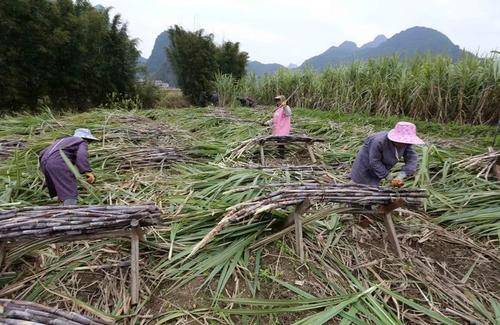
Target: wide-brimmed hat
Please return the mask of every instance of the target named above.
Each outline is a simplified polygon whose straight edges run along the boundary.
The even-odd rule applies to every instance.
[[[273,98],[276,100],[280,100],[284,102],[286,101],[286,99],[284,95],[279,95]]]
[[[413,123],[407,122],[398,122],[394,128],[388,132],[388,136],[389,140],[400,143],[408,144],[412,144],[419,145],[424,144],[423,140],[417,136],[416,131],[416,127]]]
[[[74,135],[76,137],[80,137],[84,139],[98,141],[99,139],[93,136],[90,130],[85,128],[79,128],[75,130]]]

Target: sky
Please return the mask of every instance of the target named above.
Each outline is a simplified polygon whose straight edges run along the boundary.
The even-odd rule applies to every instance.
[[[190,30],[203,28],[207,33],[213,33],[217,42],[227,41],[240,42],[242,50],[248,52],[251,60],[257,60],[264,63],[279,63],[285,65],[292,63],[300,65],[304,60],[321,53],[333,45],[337,46],[346,40],[354,41],[360,46],[381,34],[390,37],[399,32],[414,26],[423,26],[433,28],[447,35],[453,43],[474,53],[484,54],[492,50],[500,50],[500,0],[421,0],[417,1],[399,0],[229,0],[89,0],[94,5],[98,4],[108,7],[113,7],[111,14],[120,13],[124,21],[128,23],[129,34],[139,40],[138,47],[143,57],[148,58],[158,34],[176,23]]]

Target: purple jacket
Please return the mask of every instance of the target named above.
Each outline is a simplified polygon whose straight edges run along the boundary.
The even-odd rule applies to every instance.
[[[59,152],[61,148],[71,162],[77,167],[80,173],[84,173],[92,170],[88,161],[88,152],[87,154],[88,146],[86,141],[79,137],[70,136],[59,139],[55,141],[48,147],[41,151],[40,156],[40,162],[42,166],[46,165],[47,163],[60,165],[63,169],[66,165]]]
[[[353,165],[350,177],[356,183],[374,186],[379,186],[381,180],[387,177],[392,169],[401,158],[404,158],[405,164],[401,170],[408,175],[414,174],[417,168],[418,158],[416,153],[411,145],[406,145],[404,148],[397,151],[392,141],[387,138],[388,131],[382,131],[369,136],[365,141],[363,146],[359,151]]]

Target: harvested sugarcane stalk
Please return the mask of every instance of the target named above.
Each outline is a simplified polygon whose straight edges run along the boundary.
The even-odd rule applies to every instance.
[[[174,138],[174,133],[177,131],[172,127],[166,124],[154,121],[147,117],[131,115],[120,115],[112,117],[114,121],[118,121],[126,125],[106,128],[103,138],[114,140],[117,139],[122,139],[134,142],[142,142],[148,140],[153,140],[169,138]]]
[[[274,209],[285,208],[289,206],[296,205],[308,199],[312,204],[322,202],[341,203],[359,205],[376,205],[374,204],[386,205],[397,199],[402,199],[406,206],[415,209],[420,209],[427,196],[426,190],[417,189],[398,189],[374,187],[356,184],[289,184],[281,189],[264,196],[232,206],[218,224],[197,244],[193,248],[189,256],[193,255],[202,248],[229,224],[241,221],[247,218],[255,216]]]
[[[267,142],[275,142],[280,144],[287,143],[301,143],[312,144],[316,142],[324,142],[324,140],[319,138],[311,137],[304,135],[297,135],[279,136],[270,135],[266,136],[261,136],[257,137],[244,141],[239,145],[235,148],[229,152],[229,159],[234,159],[238,158],[246,151],[252,147],[259,144],[262,145]]]
[[[11,324],[15,325],[32,324],[57,324],[80,325],[105,325],[114,324],[114,321],[88,317],[74,312],[69,312],[61,310],[55,307],[50,307],[31,302],[25,301],[6,299],[0,299],[0,324]]]
[[[334,168],[348,166],[350,165],[340,163],[327,165],[326,164],[318,165],[279,165],[274,166],[272,165],[268,165],[264,166],[259,164],[239,162],[233,165],[236,167],[239,167],[256,169],[263,170],[278,170],[296,172],[317,172],[330,171]]]
[[[477,177],[484,177],[488,180],[488,176],[492,170],[496,173],[495,167],[500,163],[500,151],[496,151],[491,148],[488,153],[478,155],[467,158],[459,161],[455,163],[456,167],[467,169],[475,169],[479,170]]]
[[[160,167],[160,168],[171,165],[177,162],[182,162],[186,160],[184,155],[175,148],[171,147],[155,147],[151,148],[139,148],[126,151],[121,151],[112,156],[120,161],[119,166],[120,169],[144,168],[149,167]]]
[[[14,152],[15,151],[19,149],[25,148],[26,144],[26,142],[21,140],[0,140],[0,159],[6,159],[10,157]]]
[[[156,225],[160,222],[161,214],[160,210],[153,204],[146,205],[134,205],[126,206],[120,205],[98,206],[46,206],[30,207],[0,211],[0,241],[12,241],[39,238],[56,238],[63,235],[65,240],[75,236],[90,235],[121,229],[128,229],[132,220],[137,220],[140,227]]]
[[[268,124],[264,122],[249,119],[245,119],[226,115],[213,113],[214,114],[206,114],[203,116],[208,117],[215,118],[237,123],[245,123],[256,124],[262,126],[268,126]]]

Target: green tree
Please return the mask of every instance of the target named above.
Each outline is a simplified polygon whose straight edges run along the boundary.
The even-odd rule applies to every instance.
[[[192,32],[184,30],[181,26],[175,25],[168,30],[172,44],[170,48],[167,48],[167,53],[177,77],[179,85],[183,92],[193,104],[200,105],[205,105],[206,94],[212,89],[212,82],[217,69],[217,63],[215,57],[217,49],[213,41],[213,34],[206,35],[203,30],[200,30]]]
[[[238,80],[245,75],[245,71],[246,65],[248,58],[248,53],[244,52],[240,52],[240,46],[239,42],[234,43],[227,41],[229,42],[224,42],[221,46],[217,48],[216,56],[216,60],[218,64],[220,74],[230,74]]]
[[[85,0],[15,0],[1,0],[0,5],[0,74],[0,109],[11,111],[24,107],[35,108],[41,100],[46,101],[56,107],[66,107],[83,108],[100,104],[106,101],[110,93],[134,95],[135,86],[136,61],[139,54],[136,48],[136,41],[129,38],[126,25],[121,22],[119,14],[110,19],[108,9],[100,10],[93,7]]]
[[[217,73],[230,74],[239,79],[244,75],[248,54],[239,50],[239,43],[225,42],[219,47],[215,45],[212,34],[205,34],[202,29],[193,32],[184,30],[181,26],[175,25],[168,30],[171,42],[171,47],[167,48],[167,54],[177,77],[178,83],[183,92],[194,105],[205,105],[209,93],[214,90],[214,83]]]

